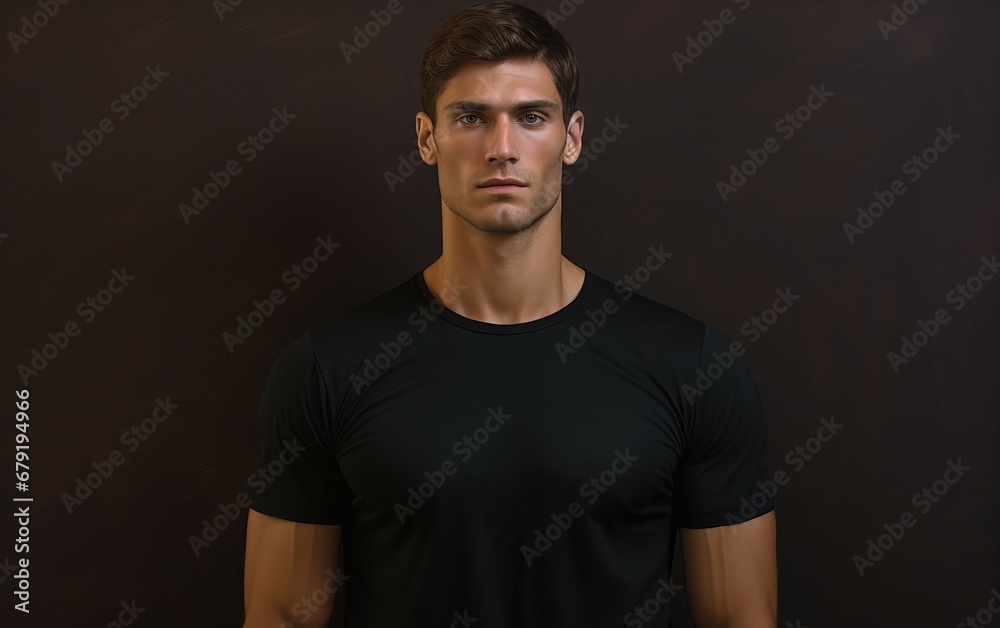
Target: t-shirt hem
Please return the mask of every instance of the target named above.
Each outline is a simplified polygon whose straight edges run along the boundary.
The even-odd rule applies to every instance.
[[[752,520],[775,510],[774,502],[769,499],[767,503],[761,507],[754,507],[751,516],[745,516],[739,512],[744,505],[738,504],[720,509],[699,511],[685,514],[677,514],[677,526],[683,528],[709,528],[736,524]]]
[[[269,497],[256,493],[251,493],[251,499],[250,508],[264,514],[283,519],[304,523],[328,525],[339,525],[345,522],[346,514],[334,509],[287,502]]]

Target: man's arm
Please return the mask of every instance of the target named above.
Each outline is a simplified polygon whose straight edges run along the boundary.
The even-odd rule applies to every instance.
[[[327,595],[327,602],[313,611],[300,603],[303,598],[313,598],[314,592],[325,587],[328,592],[338,585],[329,574],[335,574],[339,560],[341,525],[308,524],[276,518],[248,509],[244,582],[246,619],[243,628],[283,628],[286,622],[297,628],[325,628],[332,614],[334,602],[334,594]]]
[[[776,519],[773,511],[742,523],[706,528],[680,528],[681,546],[688,603],[694,624],[699,628],[776,628],[777,618]]]

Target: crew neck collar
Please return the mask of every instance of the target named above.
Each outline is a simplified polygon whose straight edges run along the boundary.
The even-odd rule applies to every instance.
[[[428,266],[418,271],[411,280],[415,286],[424,305],[430,308],[434,303],[432,312],[437,316],[455,325],[474,332],[492,334],[517,334],[537,331],[562,321],[579,311],[588,300],[594,284],[593,274],[586,268],[581,267],[585,272],[584,282],[578,294],[564,307],[546,316],[530,321],[511,324],[496,324],[468,318],[448,308],[446,304],[433,296],[423,276],[423,272]]]

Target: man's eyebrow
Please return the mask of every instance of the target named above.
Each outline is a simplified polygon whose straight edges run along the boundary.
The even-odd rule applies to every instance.
[[[511,111],[520,111],[532,109],[546,110],[554,113],[559,111],[559,107],[556,103],[543,99],[537,99],[535,100],[525,101],[513,104]],[[490,111],[490,106],[484,103],[472,101],[456,101],[445,106],[444,110],[479,111]]]

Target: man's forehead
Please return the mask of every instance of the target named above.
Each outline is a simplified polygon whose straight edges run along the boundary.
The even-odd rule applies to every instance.
[[[446,83],[439,102],[445,107],[456,101],[468,101],[484,103],[491,103],[501,106],[519,101],[534,100],[547,100],[558,103],[560,99],[548,67],[543,62],[517,59],[499,62],[467,61],[461,64],[456,72]],[[502,85],[503,91],[498,90]]]

